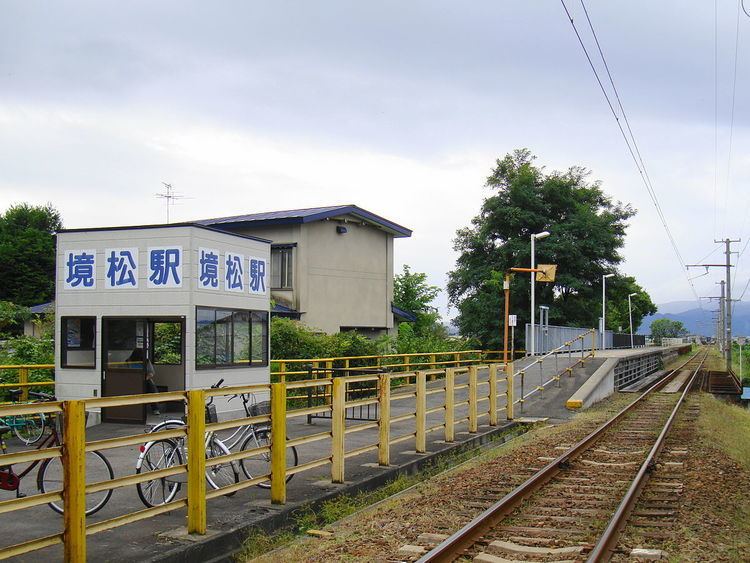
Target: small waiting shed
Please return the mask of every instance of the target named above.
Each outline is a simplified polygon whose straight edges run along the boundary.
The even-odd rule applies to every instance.
[[[269,383],[270,241],[258,237],[239,235],[191,223],[163,225],[62,230],[57,236],[55,355],[56,395],[61,400],[146,393],[146,372],[151,371],[159,392],[209,387],[222,378],[225,385]],[[144,423],[147,417],[145,405],[102,409],[102,421]],[[219,399],[216,404],[219,413],[242,408]]]

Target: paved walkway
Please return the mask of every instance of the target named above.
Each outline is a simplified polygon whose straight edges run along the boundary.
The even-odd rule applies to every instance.
[[[186,522],[184,509],[88,537],[88,552],[90,561],[143,561],[156,557],[178,544],[158,534],[182,528]],[[543,390],[528,397],[522,408],[516,404],[516,416],[549,417],[553,422],[569,418],[571,414],[564,406],[566,400],[604,360],[597,358],[561,377],[559,384],[550,382]],[[269,491],[252,486],[230,498],[221,497],[208,502],[209,530],[227,529],[250,521],[259,520],[277,510],[269,501]],[[4,515],[1,545],[6,546],[61,531],[62,517],[45,506]],[[330,466],[325,466],[296,475],[289,483],[287,496],[289,503],[300,504],[341,487],[330,483]],[[133,486],[116,490],[108,504],[87,522],[96,522],[144,509]],[[515,381],[516,398],[521,396],[522,386],[525,393],[549,380],[556,373],[569,365],[567,355],[547,360],[541,370],[535,365]],[[346,478],[348,482],[361,480],[383,470],[377,467],[377,452],[369,452],[346,460]],[[114,468],[116,477],[133,473],[139,450],[137,446],[108,450],[104,452]],[[140,425],[102,424],[88,429],[87,438],[91,440],[135,434],[144,431]],[[288,433],[291,437],[330,431],[330,419],[315,419],[309,425],[303,416],[289,420]],[[300,464],[330,455],[330,438],[299,447]],[[398,466],[415,459],[414,442],[411,438],[391,447],[391,464]],[[346,434],[346,451],[377,443],[377,428]],[[62,549],[58,546],[24,556],[20,561],[62,560]],[[439,390],[427,396],[429,409],[443,404],[444,379],[428,382],[428,390]],[[429,452],[441,451],[449,447],[441,430],[427,434],[427,448]],[[414,432],[414,419],[390,425],[392,438]],[[415,400],[411,398],[393,402],[391,417],[413,411]],[[489,432],[486,413],[488,404],[486,400],[479,403],[479,433]],[[23,481],[22,490],[29,495],[37,493],[34,472]],[[479,398],[487,396],[487,369],[479,371]],[[466,421],[456,425],[456,442],[470,438]],[[428,414],[427,428],[443,423],[443,411]],[[505,380],[498,383],[498,407],[505,405]],[[468,400],[468,388],[456,390],[456,403]],[[468,406],[456,407],[456,420],[468,416]],[[468,382],[468,375],[456,376],[457,387]],[[12,498],[15,494],[0,490],[0,500]],[[516,362],[517,370],[529,364],[529,359]],[[411,391],[412,386],[394,390],[393,394]],[[501,412],[498,417],[500,424],[504,423],[505,413]],[[347,420],[347,427],[364,423]],[[578,361],[574,354],[570,361]],[[180,495],[187,493],[184,486]]]

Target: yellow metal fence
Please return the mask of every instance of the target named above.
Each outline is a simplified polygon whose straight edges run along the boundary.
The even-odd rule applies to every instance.
[[[505,365],[487,358],[486,352],[470,351],[448,359],[437,354],[426,362],[413,362],[408,355],[397,356],[396,371],[336,377],[328,375],[312,380],[284,380],[262,385],[204,389],[119,397],[103,397],[59,402],[0,405],[0,417],[41,414],[61,418],[63,443],[35,450],[22,450],[0,455],[0,470],[58,458],[64,468],[60,489],[0,501],[0,514],[7,514],[62,501],[64,508],[62,531],[29,539],[12,536],[21,542],[0,547],[0,560],[63,543],[65,561],[85,562],[87,536],[186,508],[186,529],[191,534],[204,534],[207,529],[207,502],[270,481],[270,501],[278,505],[287,502],[287,477],[329,465],[331,482],[344,483],[347,459],[376,451],[378,465],[389,466],[394,444],[411,443],[417,453],[427,452],[428,435],[440,431],[445,442],[455,442],[458,425],[464,425],[468,433],[476,433],[480,424],[497,425],[502,412],[507,420],[514,419],[514,406],[545,386],[515,398],[513,362]],[[181,402],[187,414],[184,427],[86,441],[86,414],[106,408]],[[184,463],[143,473],[130,473],[94,483],[86,474],[86,453],[128,448],[132,450],[154,440],[186,439]],[[111,515],[86,516],[86,495],[126,488],[157,479],[177,478],[180,474],[187,484],[186,495],[157,506]],[[251,424],[271,426],[270,445],[206,457],[206,434],[230,430]],[[229,397],[244,393],[270,398],[270,413],[251,417],[245,415],[218,422],[206,422],[206,402],[212,398]],[[235,463],[260,454],[270,455],[270,472],[207,491],[206,468]],[[347,420],[347,409],[376,404],[379,413],[375,420],[352,422]],[[311,415],[326,415],[331,423],[324,431],[298,423]],[[301,448],[311,445],[298,465],[287,466],[287,448]],[[348,448],[347,437],[370,430],[371,442]],[[324,389],[322,405],[305,402],[308,390]],[[430,365],[449,364],[440,368],[403,372],[403,367],[414,363]],[[309,373],[283,367],[283,376]],[[558,382],[561,374],[573,372],[568,366],[550,379]],[[318,362],[346,361],[353,358],[330,358]],[[581,356],[580,363],[593,355],[593,348]],[[353,390],[370,389],[371,394],[351,394]],[[384,357],[369,357],[382,365]],[[14,366],[21,370],[39,366]],[[288,432],[290,423],[295,426],[295,432]]]
[[[0,501],[0,514],[13,518],[10,513],[61,501],[65,504],[62,532],[31,539],[0,548],[0,558],[7,558],[62,543],[66,561],[86,561],[86,537],[185,507],[187,514],[187,532],[198,534],[206,533],[208,501],[270,480],[270,500],[278,505],[286,502],[288,476],[330,464],[331,482],[344,483],[346,460],[370,452],[377,452],[378,464],[389,466],[393,444],[412,442],[415,452],[426,452],[428,434],[442,431],[446,443],[455,441],[456,425],[466,423],[470,433],[476,433],[481,420],[493,426],[502,412],[508,420],[513,418],[513,385],[507,385],[504,392],[498,391],[499,384],[506,382],[511,364],[498,375],[498,364],[443,369],[440,381],[429,384],[426,370],[403,374],[378,374],[215,389],[205,389],[154,394],[0,406],[0,417],[43,413],[62,419],[63,444],[42,449],[17,451],[0,456],[0,469],[61,457],[63,470],[63,486],[58,490]],[[186,405],[187,424],[180,428],[86,441],[86,413],[104,408],[169,402],[182,402]],[[177,438],[187,439],[186,463],[145,473],[126,474],[101,482],[92,482],[86,475],[86,453],[136,447],[155,440]],[[159,478],[172,477],[183,474],[187,482],[187,495],[162,505],[116,515],[105,519],[86,517],[86,495],[108,490],[122,489]],[[217,457],[206,457],[206,433],[236,428],[248,424],[271,424],[271,446],[231,452]],[[271,412],[267,415],[235,418],[213,423],[206,423],[205,406],[209,397],[230,396],[240,393],[250,393],[270,396]],[[270,473],[243,480],[215,490],[206,490],[206,467],[238,462],[242,459],[263,453],[271,453]],[[289,422],[316,413],[330,413],[330,425],[326,430],[287,436]],[[330,404],[307,407],[294,400],[292,392],[320,386],[331,388]],[[379,409],[377,420],[361,423],[347,423],[346,409],[365,404],[377,404]],[[317,456],[293,466],[287,466],[287,448],[322,442],[314,450]],[[374,383],[378,392],[371,398],[347,400],[348,387],[363,383]],[[354,448],[346,448],[346,438],[352,434],[372,430],[373,442]],[[395,378],[406,378],[409,384],[393,388]],[[397,407],[403,401],[413,406],[405,410]],[[441,398],[437,401],[428,401],[433,394]]]

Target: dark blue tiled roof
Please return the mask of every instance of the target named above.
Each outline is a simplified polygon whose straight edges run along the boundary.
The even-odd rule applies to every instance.
[[[408,322],[413,322],[417,320],[417,318],[415,314],[411,312],[405,310],[398,307],[391,303],[391,309],[393,314],[404,320]]]
[[[273,309],[272,307],[271,312],[275,313],[290,314],[298,314],[300,313],[296,310],[281,304],[275,303]]]
[[[397,237],[411,237],[411,230],[361,208],[355,205],[340,205],[334,206],[309,208],[258,213],[240,215],[199,220],[193,222],[200,225],[211,226],[215,228],[240,228],[244,226],[261,225],[274,225],[296,223],[305,223],[322,220],[346,214],[350,214],[380,226],[391,232]]]

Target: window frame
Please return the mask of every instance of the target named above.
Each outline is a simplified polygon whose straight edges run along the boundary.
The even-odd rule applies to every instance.
[[[61,368],[68,369],[80,369],[95,370],[97,362],[97,316],[64,316],[60,318],[60,362]],[[71,320],[93,320],[93,339],[91,347],[87,347],[69,348],[67,344],[67,322]],[[70,350],[79,351],[89,351],[93,352],[93,365],[68,364],[68,353]]]
[[[290,244],[271,245],[270,261],[271,267],[271,290],[294,290],[294,249],[296,245]],[[281,260],[284,264],[280,273],[279,271],[279,286],[274,286],[274,253],[281,255]],[[287,285],[284,284],[286,280]]]
[[[242,369],[264,367],[269,366],[269,352],[270,316],[268,311],[225,307],[196,306],[195,327],[195,355],[194,362],[196,370],[235,369]],[[199,341],[198,316],[200,311],[213,311],[213,364],[198,364],[198,357]],[[231,336],[228,340],[230,347],[230,363],[216,364],[217,342],[218,338],[216,328],[216,311],[229,312]],[[248,313],[248,360],[242,363],[234,363],[235,335],[235,317],[237,313]],[[262,315],[265,320],[265,329],[262,333],[261,339],[263,348],[263,362],[253,362],[252,356],[253,344],[253,314]]]

